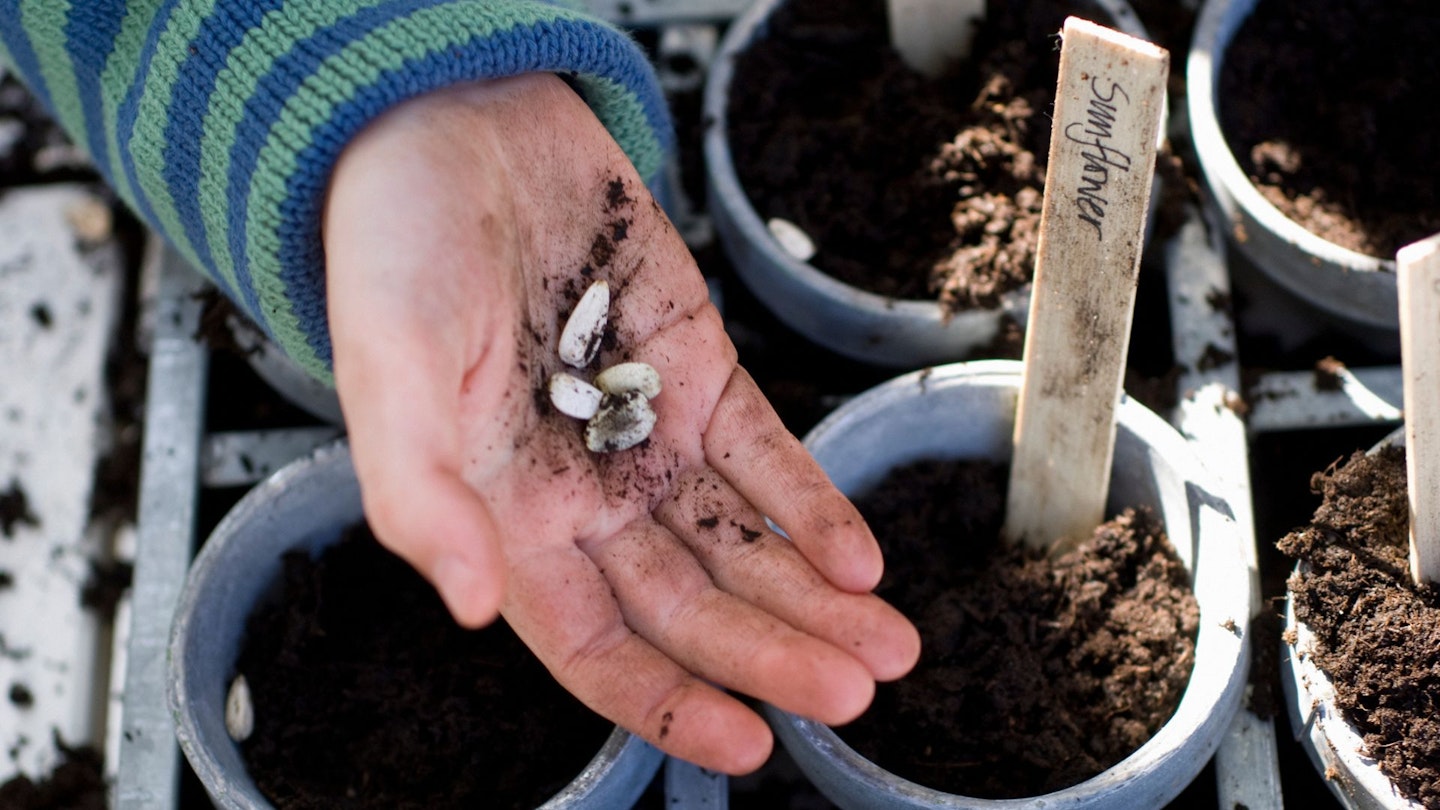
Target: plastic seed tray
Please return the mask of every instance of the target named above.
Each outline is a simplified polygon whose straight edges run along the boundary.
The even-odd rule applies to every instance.
[[[53,764],[48,744],[53,728],[68,741],[105,744],[115,806],[124,810],[175,810],[209,805],[178,753],[164,693],[165,651],[173,608],[200,535],[239,491],[342,432],[338,427],[304,415],[289,424],[210,424],[218,382],[267,389],[233,357],[223,361],[196,339],[205,284],[172,253],[152,243],[142,272],[142,327],[148,347],[148,384],[137,526],[107,533],[80,520],[89,491],[49,495],[47,476],[85,481],[103,444],[103,348],[117,316],[120,253],[113,246],[80,247],[63,211],[83,190],[50,187],[0,199],[0,236],[0,272],[7,291],[0,301],[0,356],[8,381],[0,391],[0,417],[34,432],[22,442],[0,432],[0,495],[13,480],[25,482],[38,525],[21,520],[0,539],[0,569],[24,575],[24,587],[0,588],[0,689],[18,683],[39,694],[32,709],[0,700],[0,740],[10,751],[8,769],[37,775]],[[1323,458],[1312,471],[1379,436],[1400,418],[1400,379],[1394,356],[1363,354],[1373,364],[1323,375],[1313,369],[1325,347],[1348,344],[1302,305],[1278,295],[1228,252],[1220,229],[1193,203],[1178,230],[1148,247],[1141,284],[1165,293],[1140,300],[1140,306],[1160,307],[1173,351],[1175,406],[1167,415],[1221,479],[1241,530],[1257,538],[1248,563],[1269,612],[1278,612],[1273,541],[1305,514],[1271,511],[1269,498],[1305,488],[1310,457]],[[1335,806],[1279,715],[1273,720],[1247,708],[1240,713],[1208,770],[1172,806],[1278,810],[1303,795],[1306,806]],[[634,28],[655,53],[666,90],[677,95],[698,93],[724,24],[748,4],[740,0],[591,0],[596,11]],[[702,808],[827,805],[780,753],[756,775],[732,780],[671,760],[639,807]],[[744,362],[771,340],[803,340],[763,319],[731,273],[701,260]],[[133,559],[133,583],[111,621],[73,608],[86,560]],[[700,201],[686,198],[677,163],[665,203],[697,257],[718,254]],[[855,390],[821,386],[816,401],[829,408]],[[62,316],[80,309],[84,299],[93,321],[78,329]],[[29,535],[48,537],[44,552],[18,552]],[[84,444],[67,460],[54,451],[62,437]],[[1302,346],[1286,330],[1297,322],[1313,333]],[[1172,103],[1172,132],[1184,132],[1183,106]],[[1279,638],[1260,634],[1256,651],[1276,652]],[[23,628],[43,615],[46,633],[26,635]],[[42,259],[50,265],[41,282],[30,266]],[[1293,452],[1297,443],[1324,447],[1306,454]],[[1271,451],[1302,461],[1273,463]],[[43,296],[48,314],[32,308]]]

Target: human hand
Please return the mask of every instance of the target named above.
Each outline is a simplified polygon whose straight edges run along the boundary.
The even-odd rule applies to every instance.
[[[881,576],[880,552],[859,514],[782,424],[737,360],[693,258],[612,138],[581,99],[555,76],[536,74],[442,90],[402,105],[369,126],[347,147],[333,176],[324,220],[328,304],[336,379],[368,520],[379,538],[430,580],[462,625],[481,626],[500,612],[561,683],[594,710],[672,754],[707,768],[738,775],[763,765],[774,743],[763,720],[717,684],[830,724],[848,722],[869,706],[875,682],[903,676],[918,659],[919,634],[899,613],[869,593]],[[664,389],[652,403],[659,420],[649,439],[631,450],[595,455],[584,446],[583,424],[553,410],[544,394],[550,374],[565,369],[555,351],[564,316],[590,282],[584,269],[610,283],[612,338],[588,373],[621,360],[643,360],[659,371]],[[766,528],[767,515],[788,533],[790,541]]]

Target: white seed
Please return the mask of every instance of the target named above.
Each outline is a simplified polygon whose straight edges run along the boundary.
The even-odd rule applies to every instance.
[[[225,723],[228,734],[235,742],[243,742],[252,734],[254,727],[254,712],[248,683],[243,675],[237,675],[230,685],[225,704]]]
[[[590,363],[597,353],[607,324],[610,299],[609,284],[603,280],[593,282],[577,303],[561,332],[558,348],[559,357],[572,367],[582,368]]]
[[[629,391],[640,391],[648,399],[652,399],[661,392],[661,381],[658,372],[651,366],[642,362],[624,362],[609,367],[601,371],[595,378],[595,384],[603,392],[609,394],[619,394]]]
[[[586,445],[592,452],[605,453],[629,449],[647,439],[658,419],[644,394],[636,389],[620,394],[606,394],[598,411],[588,422],[585,433]]]
[[[578,419],[587,420],[594,416],[599,408],[604,392],[600,389],[570,374],[560,372],[551,376],[549,383],[549,392],[551,402],[557,410],[566,415]]]
[[[799,261],[809,261],[815,254],[817,249],[812,239],[797,225],[787,220],[779,218],[770,218],[767,223],[767,227],[771,235],[780,245],[784,251]]]

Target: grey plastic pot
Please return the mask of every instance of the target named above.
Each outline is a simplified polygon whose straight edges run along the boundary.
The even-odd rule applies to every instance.
[[[758,0],[729,27],[712,65],[704,92],[703,113],[707,128],[702,142],[707,174],[708,206],[719,238],[739,277],[777,317],[808,339],[846,357],[883,366],[911,369],[963,359],[992,340],[1007,316],[1023,325],[1028,317],[1029,287],[1007,294],[998,308],[964,310],[946,320],[936,300],[897,300],[847,285],[785,251],[772,235],[742,189],[729,147],[727,132],[728,98],[737,56],[765,32],[768,18],[785,0]],[[1126,0],[1095,0],[1119,30],[1144,38],[1145,30]]]
[[[343,418],[336,390],[313,378],[253,324],[237,315],[230,315],[226,324],[236,345],[245,353],[246,362],[259,377],[285,399],[308,413],[329,424],[343,425]]]
[[[1174,716],[1150,740],[1115,766],[1080,784],[1041,796],[1021,799],[989,800],[948,794],[902,779],[860,756],[829,727],[767,706],[769,719],[791,756],[824,794],[842,808],[989,808],[1043,807],[1052,810],[1087,808],[1154,808],[1164,806],[1193,780],[1214,752],[1240,704],[1249,668],[1248,641],[1242,637],[1258,602],[1242,553],[1244,538],[1231,517],[1228,505],[1214,494],[1219,489],[1178,432],[1149,410],[1127,397],[1120,406],[1108,509],[1145,504],[1155,507],[1191,576],[1202,615],[1192,676]],[[854,496],[876,485],[895,467],[923,458],[1008,460],[1022,367],[1015,361],[982,361],[952,365],[905,375],[867,391],[840,408],[810,432],[804,442],[841,490]]]
[[[1258,0],[1207,0],[1198,18],[1186,68],[1189,122],[1210,205],[1216,207],[1235,246],[1260,272],[1293,295],[1333,318],[1338,325],[1360,327],[1360,336],[1386,342],[1399,330],[1395,263],[1388,258],[1373,257],[1332,244],[1288,218],[1263,197],[1236,160],[1219,125],[1217,90],[1226,50]]]
[[[1421,810],[1421,805],[1399,795],[1376,761],[1364,753],[1364,741],[1354,726],[1344,718],[1335,703],[1335,694],[1331,680],[1314,662],[1312,653],[1317,642],[1308,626],[1296,619],[1291,600],[1286,599],[1286,629],[1295,633],[1293,648],[1282,642],[1281,658],[1286,670],[1281,679],[1292,727],[1298,730],[1298,740],[1336,798],[1349,810]],[[1404,446],[1404,431],[1402,426],[1377,444],[1371,453],[1386,445]],[[1308,568],[1302,564],[1296,567],[1296,574],[1304,575]]]
[[[263,594],[280,578],[282,553],[299,548],[313,553],[336,541],[344,528],[363,519],[360,495],[347,444],[341,440],[285,467],[244,496],[216,527],[194,562],[182,592],[172,626],[166,675],[169,705],[176,722],[179,745],[216,806],[228,810],[270,810],[271,806],[248,775],[241,752],[225,730],[224,705],[246,620]],[[618,727],[583,771],[568,786],[542,806],[547,810],[609,810],[632,806],[649,784],[664,759],[660,751]]]

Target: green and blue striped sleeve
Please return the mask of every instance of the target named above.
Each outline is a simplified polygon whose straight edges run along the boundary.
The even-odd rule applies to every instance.
[[[397,102],[455,82],[541,71],[567,74],[644,178],[657,175],[674,138],[662,94],[645,55],[625,33],[570,7],[528,0],[0,0],[0,55],[83,148],[126,203],[207,275],[309,373],[329,382],[332,356],[326,317],[320,219],[328,177],[344,145],[369,121]]]

